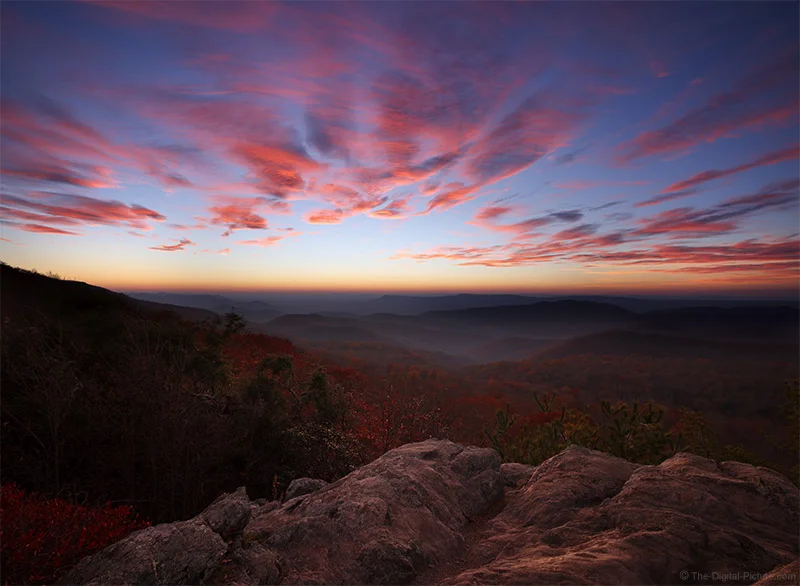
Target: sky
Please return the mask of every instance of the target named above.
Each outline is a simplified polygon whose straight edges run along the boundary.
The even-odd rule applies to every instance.
[[[456,291],[657,293],[796,290],[800,273],[800,218],[798,157],[800,5],[796,2],[397,2],[90,2],[1,2],[0,7],[0,257],[4,262],[120,290],[231,291]]]

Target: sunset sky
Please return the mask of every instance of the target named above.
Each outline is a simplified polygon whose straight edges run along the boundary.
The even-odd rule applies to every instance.
[[[8,263],[124,290],[268,290],[668,292],[785,289],[796,286],[800,274],[798,2],[457,3],[273,2],[3,2],[2,6],[0,259]]]

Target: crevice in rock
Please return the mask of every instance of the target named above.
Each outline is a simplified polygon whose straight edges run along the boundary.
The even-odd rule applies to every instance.
[[[412,584],[417,585],[428,585],[439,584],[451,577],[455,576],[480,564],[482,562],[470,555],[476,546],[487,536],[486,532],[490,524],[506,507],[518,493],[518,491],[509,491],[489,507],[483,514],[468,519],[466,524],[459,531],[464,540],[464,544],[460,552],[435,566],[426,569],[418,574]]]

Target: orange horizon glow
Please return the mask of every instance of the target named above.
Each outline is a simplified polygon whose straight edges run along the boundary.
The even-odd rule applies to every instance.
[[[477,294],[504,294],[564,296],[575,295],[643,296],[707,295],[760,296],[780,298],[798,297],[800,290],[797,279],[787,279],[770,283],[754,282],[744,279],[722,279],[712,276],[690,279],[686,275],[672,274],[673,279],[668,281],[645,272],[629,273],[640,277],[621,278],[615,272],[614,283],[563,282],[558,286],[536,285],[517,285],[501,282],[491,285],[479,282],[437,287],[425,287],[399,277],[384,284],[375,282],[370,285],[343,283],[337,286],[328,281],[324,284],[312,285],[313,275],[284,285],[265,282],[254,282],[243,279],[229,281],[223,286],[212,280],[189,280],[182,278],[180,282],[163,281],[147,283],[122,279],[109,278],[107,273],[96,275],[89,273],[79,275],[50,269],[45,266],[20,267],[45,274],[52,272],[68,280],[80,281],[114,291],[129,292],[140,292],[266,294],[271,293],[391,294],[428,295]]]

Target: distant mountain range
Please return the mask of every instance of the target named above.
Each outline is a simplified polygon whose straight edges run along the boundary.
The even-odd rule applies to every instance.
[[[417,313],[304,313],[282,314],[280,309],[264,301],[234,299],[221,295],[166,293],[137,293],[130,297],[80,282],[59,280],[33,272],[2,265],[0,309],[4,315],[71,314],[91,315],[135,308],[153,312],[172,312],[187,320],[203,320],[232,311],[243,314],[254,331],[285,338],[327,354],[349,356],[375,363],[420,363],[450,367],[473,363],[567,356],[577,354],[637,354],[666,356],[727,357],[781,357],[791,360],[797,349],[800,315],[797,304],[777,305],[773,302],[765,305],[672,307],[641,312],[640,299],[600,297],[547,300],[517,295],[453,295],[436,297],[384,296],[362,304],[361,311],[377,307],[410,311],[432,306],[438,308]],[[607,301],[611,299],[627,299],[628,308]],[[440,309],[457,305],[460,309]]]
[[[221,315],[233,311],[245,317],[248,322],[256,323],[270,320],[285,313],[262,301],[255,300],[247,301],[235,300],[225,296],[210,294],[187,294],[160,292],[150,293],[141,293],[136,292],[127,294],[133,298],[151,302],[203,309]]]
[[[154,312],[170,311],[188,320],[205,320],[232,310],[245,316],[252,330],[284,338],[329,353],[360,357],[374,362],[389,361],[436,363],[446,367],[503,360],[524,360],[537,355],[554,357],[578,353],[649,354],[713,356],[788,355],[797,348],[800,318],[797,302],[781,306],[774,303],[715,306],[681,306],[642,311],[645,303],[677,304],[676,300],[663,301],[595,296],[564,299],[544,299],[515,295],[385,296],[361,302],[356,313],[282,313],[280,308],[262,300],[243,300],[215,294],[136,293],[129,297],[84,283],[60,280],[3,265],[0,309],[5,316],[44,311],[54,314],[96,312],[98,308],[138,308]],[[623,300],[625,305],[612,303],[608,300]],[[363,313],[377,308],[385,311]],[[430,308],[418,313],[403,313]]]
[[[415,315],[436,311],[450,311],[488,307],[521,306],[541,302],[550,302],[568,300],[610,304],[636,313],[696,306],[712,306],[716,307],[798,305],[797,300],[743,300],[696,298],[667,299],[625,296],[581,295],[537,296],[510,294],[463,294],[427,296],[394,294],[372,297],[365,294],[321,294],[299,293],[294,295],[287,293],[260,293],[200,294],[161,292],[126,292],[131,297],[155,302],[206,309],[218,313],[225,313],[233,308],[254,323],[270,320],[282,314],[315,314],[346,316],[378,314]]]
[[[683,307],[702,306],[732,307],[741,306],[766,306],[785,305],[798,306],[797,300],[751,300],[692,298],[683,298],[667,299],[626,296],[584,295],[538,296],[500,294],[458,294],[437,296],[387,295],[360,304],[357,313],[367,314],[372,313],[416,314],[434,311],[445,311],[486,307],[525,305],[539,302],[567,300],[583,301],[610,304],[635,312],[644,312],[662,309],[674,309]]]
[[[664,344],[683,344],[681,336],[693,338],[702,347],[702,340],[755,342],[797,343],[799,308],[790,306],[698,307],[667,309],[639,313],[608,303],[580,300],[560,300],[443,311],[431,311],[414,315],[383,313],[344,316],[340,315],[304,314],[285,315],[254,327],[267,334],[287,337],[298,343],[345,342],[377,343],[403,348],[445,353],[478,362],[521,359],[574,338],[614,330],[625,330],[641,335],[648,333],[672,334],[672,338],[661,340]],[[628,337],[629,347],[635,347],[635,338]],[[598,352],[602,352],[601,345],[593,345]]]

